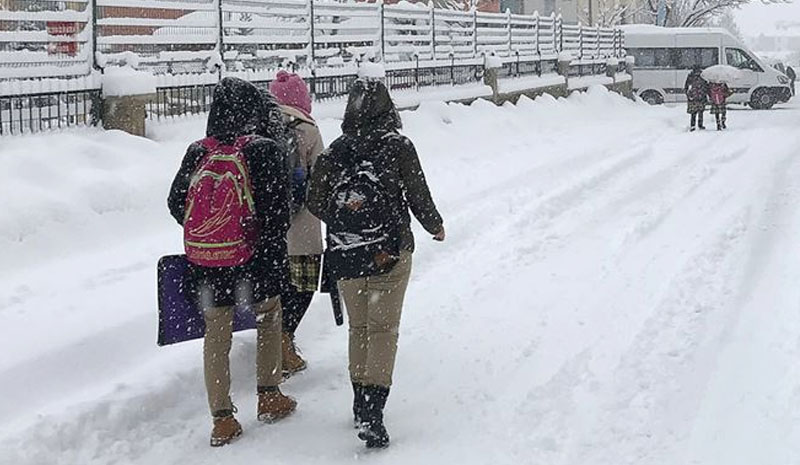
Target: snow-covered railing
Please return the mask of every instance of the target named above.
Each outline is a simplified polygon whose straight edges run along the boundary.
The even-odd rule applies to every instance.
[[[457,60],[474,58],[477,54],[477,44],[475,14],[467,12],[448,10],[435,10],[434,40],[437,59],[447,59],[451,57]]]
[[[157,73],[175,74],[204,71],[218,62],[219,15],[217,0],[95,0],[96,39],[96,63],[100,68],[112,65],[126,64],[139,68],[152,70]]]
[[[425,61],[435,60],[435,37],[434,33],[435,9],[422,8],[412,5],[388,5],[384,7],[382,24],[383,50],[384,59],[388,62],[406,62],[418,59]]]
[[[63,78],[90,74],[92,64],[91,53],[91,9],[88,5],[88,0],[64,1],[41,0],[36,2],[19,3],[20,10],[11,11],[0,9],[0,80],[35,78]]]
[[[380,59],[381,27],[381,14],[382,4],[364,3],[353,3],[313,2],[313,15],[312,44],[314,51],[315,66],[339,66],[349,62]]]
[[[276,63],[291,62],[303,67],[308,67],[312,61],[311,20],[312,11],[311,3],[303,0],[226,0],[221,4],[223,31],[222,38],[223,58],[228,70],[241,71],[248,69],[265,69],[274,67]]]
[[[395,4],[309,0],[36,0],[38,11],[0,11],[0,79],[40,78],[87,75],[94,68],[125,64],[159,74],[262,72],[288,66],[313,70],[351,67],[368,60],[388,63],[461,62],[493,55],[508,61],[520,58],[548,60],[565,50],[581,60],[622,56],[622,33],[615,29],[563,24],[559,17],[437,9],[430,4]]]

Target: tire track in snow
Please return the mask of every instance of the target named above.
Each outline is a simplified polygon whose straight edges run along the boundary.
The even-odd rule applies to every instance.
[[[588,397],[589,404],[596,404],[604,397],[615,400],[604,408],[582,413],[582,419],[572,418],[579,426],[575,437],[562,440],[560,449],[573,451],[562,461],[557,461],[554,456],[541,457],[561,463],[653,463],[663,457],[673,457],[690,432],[692,418],[703,395],[705,383],[714,364],[715,346],[708,341],[719,338],[720,328],[733,323],[737,320],[734,310],[736,289],[743,282],[742,273],[736,266],[749,252],[753,242],[747,240],[749,226],[767,197],[753,206],[747,202],[715,227],[716,235],[708,249],[701,246],[674,277],[664,293],[666,297],[656,308],[613,374],[617,380],[605,391]],[[592,371],[575,376],[579,383],[567,389],[577,398],[589,390],[589,385],[598,383]],[[729,161],[741,158],[741,152],[716,158]],[[594,417],[594,426],[579,428],[587,417]],[[774,172],[782,171],[781,162]],[[690,191],[699,190],[694,185]]]

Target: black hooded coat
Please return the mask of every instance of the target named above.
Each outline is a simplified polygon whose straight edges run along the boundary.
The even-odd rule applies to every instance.
[[[209,286],[214,292],[214,306],[227,306],[236,304],[237,286],[247,285],[253,290],[244,297],[253,302],[259,302],[282,293],[289,286],[288,259],[286,236],[289,228],[290,210],[288,199],[289,180],[285,164],[285,145],[267,137],[270,126],[268,119],[270,102],[251,83],[235,78],[225,78],[216,86],[207,125],[206,136],[214,138],[224,144],[233,144],[236,139],[242,136],[252,135],[252,139],[243,149],[253,188],[256,215],[261,224],[260,235],[255,254],[248,263],[237,267],[213,268],[190,265],[185,285],[196,294],[201,284]],[[183,224],[186,200],[191,178],[207,152],[200,140],[189,146],[180,168],[173,181],[168,199],[168,206],[171,214],[179,224]]]
[[[312,172],[307,202],[310,212],[325,222],[331,223],[336,203],[332,201],[332,191],[341,178],[346,167],[366,157],[375,162],[376,174],[385,188],[396,216],[397,225],[395,239],[400,250],[414,251],[414,245],[409,208],[429,234],[437,234],[443,226],[443,221],[433,201],[415,148],[411,141],[397,132],[402,126],[399,115],[384,84],[380,80],[368,79],[358,79],[351,88],[342,126],[343,133],[318,159]]]

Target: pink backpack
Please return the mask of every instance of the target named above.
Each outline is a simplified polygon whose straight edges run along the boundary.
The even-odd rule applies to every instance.
[[[187,259],[194,264],[207,267],[231,267],[247,263],[253,256],[258,233],[252,185],[242,150],[250,141],[251,137],[241,137],[232,145],[224,145],[213,138],[206,138],[201,142],[207,152],[192,177],[187,195],[184,222],[184,243]]]
[[[710,88],[710,95],[711,103],[715,105],[720,105],[725,103],[726,98],[726,94],[724,86],[720,84],[712,84]]]

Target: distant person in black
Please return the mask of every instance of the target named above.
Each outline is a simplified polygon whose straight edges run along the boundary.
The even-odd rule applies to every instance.
[[[697,126],[702,130],[706,129],[703,123],[705,107],[707,102],[708,82],[701,76],[702,68],[696,65],[687,77],[684,88],[687,98],[687,111],[690,115],[690,131],[695,131]]]
[[[786,74],[787,76],[790,80],[790,85],[792,93],[792,95],[795,95],[795,84],[796,78],[797,76],[795,71],[791,66],[787,66],[786,70]]]

